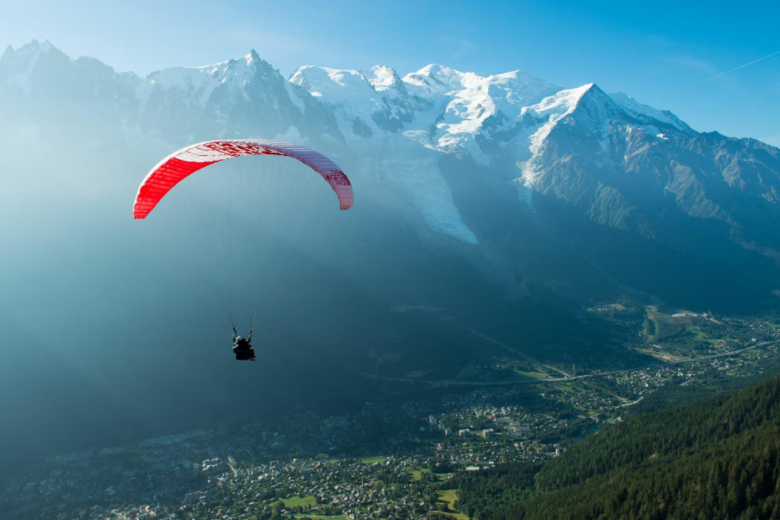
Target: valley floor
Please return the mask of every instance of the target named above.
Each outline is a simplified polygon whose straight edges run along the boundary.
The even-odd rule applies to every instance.
[[[457,494],[447,484],[452,477],[488,470],[501,463],[522,461],[539,465],[562,454],[573,443],[639,410],[651,410],[682,402],[677,392],[698,395],[761,378],[780,361],[780,328],[759,319],[713,324],[718,333],[701,326],[712,317],[663,315],[651,308],[647,313],[654,329],[631,347],[652,353],[643,367],[580,373],[577,368],[537,363],[526,356],[501,358],[464,367],[456,377],[433,381],[412,377],[379,382],[387,386],[386,397],[349,414],[326,415],[314,407],[303,407],[227,431],[197,431],[125,445],[57,456],[9,482],[0,498],[0,518],[84,519],[151,518],[351,518],[434,518],[438,515],[468,518],[457,510]],[[677,321],[688,320],[682,328]]]

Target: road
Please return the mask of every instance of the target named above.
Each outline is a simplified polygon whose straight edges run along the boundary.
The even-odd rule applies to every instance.
[[[425,383],[435,387],[464,386],[498,386],[521,385],[530,385],[572,381],[599,377],[642,370],[641,368],[632,368],[601,372],[596,372],[573,376],[568,374],[562,377],[485,382],[451,380],[429,381],[400,378],[392,378],[361,373],[362,376],[396,382],[415,383]],[[780,339],[755,344],[751,346],[723,353],[675,361],[668,361],[664,364],[676,364],[693,363],[723,357],[735,356],[747,351],[774,344],[780,343]],[[515,350],[487,336],[479,335],[482,339],[495,343],[509,350],[516,352]],[[552,368],[544,364],[546,368]],[[473,334],[478,335],[474,330]],[[524,358],[529,358],[522,354]]]
[[[706,360],[737,355],[746,351],[752,350],[760,347],[778,343],[780,343],[780,340],[774,340],[760,343],[744,348],[731,351],[724,353],[706,356],[673,361],[667,361],[668,364],[674,364],[691,363]]]

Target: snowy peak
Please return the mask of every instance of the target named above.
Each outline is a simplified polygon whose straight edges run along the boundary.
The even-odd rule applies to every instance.
[[[464,74],[456,70],[436,64],[431,64],[414,73],[407,74],[402,80],[410,86],[416,87],[415,91],[425,96],[430,96],[443,94],[463,88],[463,80]]]
[[[200,100],[201,107],[208,99],[214,90],[221,85],[228,85],[234,88],[243,89],[259,76],[273,76],[275,72],[269,64],[261,59],[253,49],[249,54],[240,59],[236,59],[205,66],[195,67],[174,67],[154,72],[147,76],[147,84],[143,86],[139,94],[142,98],[147,96],[152,89],[160,89],[165,91],[174,90],[195,94]]]
[[[603,144],[614,125],[627,130],[638,129],[660,139],[667,139],[667,133],[681,133],[695,136],[695,132],[672,114],[660,111],[639,103],[625,95],[608,95],[596,85],[591,83],[578,88],[562,90],[544,99],[540,103],[523,109],[521,118],[530,121],[546,121],[531,138],[531,152],[536,154],[554,127],[560,123],[570,123],[576,125],[580,131],[596,137]],[[527,181],[531,180],[526,170],[524,177]]]
[[[505,147],[515,148],[518,143],[517,139],[527,135],[529,128],[544,124],[543,115],[531,120],[521,119],[525,111],[561,90],[559,86],[547,83],[521,71],[515,71],[484,77],[471,72],[465,73],[432,65],[404,78],[413,88],[423,92],[439,92],[429,95],[434,99],[443,100],[443,112],[437,119],[431,132],[432,144],[442,150],[449,152],[467,152],[481,162],[490,162],[490,158],[503,154]]]
[[[35,83],[36,70],[42,57],[51,54],[52,58],[65,61],[72,61],[48,41],[42,42],[34,41],[15,50],[12,46],[8,46],[0,59],[0,87],[23,93],[26,97],[30,95]]]
[[[94,58],[83,57],[73,60],[48,42],[34,41],[17,49],[9,46],[0,59],[0,103],[5,119],[12,110],[21,114],[29,110],[52,117],[56,116],[65,121],[81,115],[97,120],[127,117],[134,109],[137,103],[134,94],[136,88],[144,80],[131,73],[117,73],[114,69]],[[93,122],[90,128],[97,129],[99,125]]]
[[[571,113],[578,105],[588,92],[595,88],[597,89],[596,85],[593,83],[570,89],[563,89],[556,93],[545,98],[539,103],[530,107],[539,113],[553,112],[562,114]]]
[[[319,140],[343,142],[344,138],[337,127],[332,112],[304,90],[288,82],[253,50],[241,58],[201,67],[174,67],[156,71],[143,78],[131,73],[118,73],[95,58],[71,59],[49,43],[33,42],[18,49],[9,47],[0,59],[0,107],[6,118],[12,109],[20,114],[32,109],[54,120],[54,115],[63,122],[75,117],[117,121],[115,137],[149,138],[163,145],[179,145],[195,141],[232,136],[279,138],[314,144]],[[89,128],[99,128],[99,124],[90,124]]]
[[[169,140],[175,135],[176,143],[227,137],[266,137],[312,144],[324,140],[344,141],[329,110],[305,90],[285,80],[279,72],[253,50],[241,58],[199,67],[175,67],[154,72],[137,88],[136,97],[140,103],[139,124],[144,134],[150,134],[161,140]]]
[[[581,123],[585,123],[593,127],[601,126],[607,124],[612,120],[620,115],[621,111],[618,105],[601,89],[595,84],[589,84],[577,89],[571,89],[572,94],[569,101],[575,103],[569,113],[575,114]]]
[[[669,111],[662,111],[640,103],[626,94],[620,93],[607,94],[595,84],[589,84],[576,89],[572,89],[568,91],[566,104],[571,105],[571,113],[576,108],[576,116],[583,122],[602,125],[614,120],[623,125],[644,130],[654,134],[664,136],[663,132],[678,134],[693,135],[697,133]]]
[[[377,65],[366,71],[354,69],[335,69],[309,65],[300,67],[288,81],[328,105],[335,115],[341,132],[349,139],[366,139],[400,132],[421,145],[448,153],[468,153],[485,164],[512,149],[522,162],[537,149],[558,121],[578,108],[579,117],[589,121],[594,128],[626,111],[593,84],[573,89],[563,89],[520,70],[482,77],[474,72],[463,72],[437,64],[431,64],[402,78],[390,67]]]
[[[460,76],[462,88],[455,92],[453,101],[447,106],[447,111],[452,113],[461,118],[473,122],[483,122],[491,116],[495,116],[502,120],[512,121],[521,114],[524,108],[538,103],[547,97],[561,90],[559,86],[546,83],[520,71],[484,77],[479,76],[473,73],[465,73]]]
[[[488,90],[490,95],[504,97],[512,103],[520,105],[527,105],[532,104],[561,89],[560,86],[548,83],[520,70],[484,77],[471,72],[461,72],[441,65],[431,64],[413,73],[407,75],[402,79],[406,84],[412,87],[413,91],[430,96],[451,94],[461,91],[469,91],[475,93]]]
[[[382,65],[376,65],[364,74],[367,79],[377,92],[383,92],[389,90],[395,90],[401,93],[406,93],[406,90],[402,80],[392,68]]]
[[[692,135],[697,134],[691,128],[670,112],[658,110],[643,104],[622,93],[607,94],[595,84],[591,83],[572,89],[563,89],[535,104],[521,110],[525,117],[532,115],[537,117],[542,116],[551,120],[559,120],[562,116],[571,114],[578,119],[580,123],[590,123],[594,125],[601,125],[614,120],[622,124],[643,127],[660,127],[678,130],[686,134]]]
[[[8,66],[12,63],[19,65],[25,65],[35,61],[43,54],[53,51],[59,52],[49,41],[41,42],[34,40],[29,43],[24,45],[18,49],[15,49],[9,45],[0,59],[0,62]]]
[[[522,109],[520,119],[528,121],[527,124],[533,125],[535,122],[539,123],[544,122],[545,125],[553,125],[563,117],[572,113],[578,106],[584,97],[595,85],[593,84],[588,84],[577,88],[561,90],[552,95],[543,98],[540,102]]]
[[[487,77],[477,82],[479,88],[487,88],[493,98],[503,98],[507,103],[520,107],[526,106],[537,103],[542,99],[561,90],[560,86],[548,83],[520,70]]]
[[[643,105],[623,94],[606,95],[593,84],[567,90],[518,70],[487,76],[456,70],[439,64],[430,64],[402,78],[390,67],[379,64],[367,70],[330,68],[307,65],[300,68],[287,81],[253,50],[241,58],[199,67],[174,67],[154,72],[144,79],[131,75],[120,75],[96,60],[85,58],[71,60],[49,43],[33,42],[17,50],[9,48],[0,59],[0,88],[10,89],[29,97],[36,88],[46,95],[57,85],[69,83],[83,91],[108,92],[116,88],[133,92],[122,102],[130,109],[137,104],[144,124],[166,127],[169,123],[154,114],[163,109],[177,113],[177,133],[201,123],[205,116],[227,132],[232,120],[240,117],[237,111],[278,114],[294,121],[300,120],[306,111],[319,113],[317,118],[337,127],[328,133],[339,140],[344,138],[362,140],[389,134],[401,134],[421,145],[447,153],[468,153],[484,164],[509,152],[517,155],[517,161],[525,161],[563,116],[572,113],[593,128],[615,118],[659,136],[693,131],[672,114]],[[44,58],[48,74],[37,75],[38,64]],[[106,86],[95,89],[85,87],[94,83]]]
[[[359,70],[345,69],[334,69],[312,66],[305,66],[298,69],[290,78],[290,82],[305,89],[313,96],[330,105],[336,114],[342,134],[357,139],[366,139],[382,133],[395,133],[414,118],[413,106],[404,87],[393,70],[387,67],[379,66],[372,68],[368,75]]]
[[[641,120],[645,120],[649,119],[669,125],[685,133],[693,133],[692,129],[675,115],[668,111],[661,111],[647,105],[640,103],[633,98],[622,92],[608,94],[612,100],[627,112],[636,118]]]
[[[607,134],[621,128],[625,132],[639,131],[652,137],[652,139],[665,141],[675,137],[691,137],[698,134],[670,112],[657,110],[649,106],[640,103],[624,94],[607,94],[595,84],[590,84],[578,89],[573,89],[565,96],[569,99],[564,103],[571,107],[568,111],[571,116],[564,121],[571,121],[579,126],[580,130],[598,137],[602,149],[606,146]]]
[[[289,81],[308,90],[312,96],[320,97],[332,104],[342,103],[364,98],[375,94],[374,88],[370,82],[359,70],[337,69],[307,65],[299,68],[291,77]]]

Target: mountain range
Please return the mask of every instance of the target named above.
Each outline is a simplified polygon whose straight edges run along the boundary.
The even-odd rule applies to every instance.
[[[458,255],[511,300],[541,297],[579,303],[628,295],[647,301],[703,309],[743,312],[776,305],[780,286],[780,150],[758,141],[696,131],[671,112],[652,108],[622,93],[607,94],[594,83],[567,89],[517,70],[485,77],[433,64],[403,76],[381,64],[367,70],[342,70],[304,65],[286,79],[253,50],[244,57],[208,66],[167,68],[144,76],[118,72],[94,58],[71,58],[49,43],[33,42],[16,49],[8,47],[0,59],[0,137],[12,151],[53,140],[78,150],[111,147],[127,155],[140,151],[151,157],[194,142],[219,138],[270,138],[308,145],[336,158],[353,179],[359,204],[389,226],[404,222],[430,248]]]

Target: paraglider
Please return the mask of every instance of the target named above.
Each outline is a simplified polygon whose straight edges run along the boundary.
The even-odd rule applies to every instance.
[[[317,173],[328,183],[338,199],[340,210],[348,210],[354,202],[351,181],[334,162],[316,151],[292,143],[259,139],[223,139],[191,145],[175,152],[164,159],[151,170],[139,187],[133,206],[134,219],[145,219],[177,185],[197,171],[230,159],[252,156],[270,156],[290,158],[306,166],[302,169]],[[292,196],[286,201],[287,192],[272,192],[276,187],[271,180],[273,171],[280,173],[280,178],[289,179],[294,173],[290,167],[279,172],[272,167],[273,159],[251,159],[251,171],[237,171],[239,177],[251,177],[252,187],[244,186],[227,191],[232,198],[237,191],[250,192],[253,187],[257,189],[252,195],[259,199],[262,194],[266,199],[263,204],[253,201],[248,206],[261,206],[262,220],[258,214],[256,219],[265,221],[271,231],[286,240],[293,236],[293,230],[287,229],[286,215],[280,215],[286,208],[295,208],[296,200]],[[250,220],[256,217],[243,207],[244,212],[236,211],[233,222],[217,212],[223,211],[217,204],[212,204],[216,213],[213,219],[215,246],[207,247],[203,241],[198,241],[198,251],[193,251],[191,256],[215,254],[220,250],[227,251],[231,258],[222,264],[229,266],[231,277],[236,275],[236,257],[257,255],[268,257],[278,254],[279,247],[256,245],[260,241],[257,222],[251,222],[247,231],[236,232],[237,238],[232,244],[225,240],[225,235],[234,231],[228,223]],[[231,315],[233,302],[227,301],[225,314],[233,328],[233,352],[239,361],[255,360],[256,356],[252,345],[255,307],[248,310],[253,319],[246,339],[239,335]],[[251,285],[255,278],[277,278],[264,272],[259,263],[250,259],[245,262],[247,279],[238,283],[233,279],[222,282],[225,300],[235,299],[236,285]],[[193,203],[187,211],[201,213],[208,211],[207,204]],[[216,270],[215,265],[220,263],[213,258],[207,258],[205,270]],[[188,220],[186,230],[208,228],[208,224],[202,226]],[[320,214],[315,214],[313,219],[302,219],[308,227],[312,221],[320,220]],[[237,253],[243,243],[248,249],[245,254]],[[255,297],[249,294],[250,306],[256,306]],[[288,259],[279,259],[277,263],[286,264]],[[189,213],[187,219],[194,217]]]
[[[257,359],[252,345],[252,337],[253,331],[251,328],[247,338],[242,338],[238,333],[235,327],[233,327],[233,345],[232,349],[236,357],[236,360],[243,361],[249,360],[254,361]]]
[[[293,158],[308,166],[326,180],[338,197],[341,210],[347,210],[353,205],[353,196],[352,187],[348,178],[338,166],[323,155],[313,150],[287,142],[257,139],[234,139],[204,142],[186,147],[170,155],[153,168],[141,184],[134,202],[133,213],[135,219],[145,219],[167,193],[181,181],[193,173],[210,165],[232,158],[253,155],[275,155]]]

